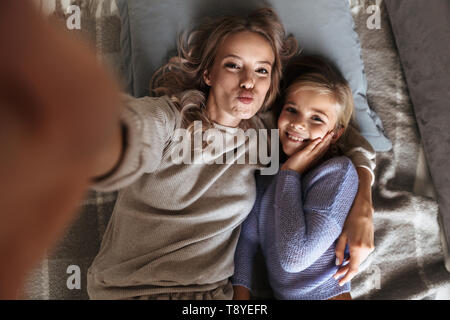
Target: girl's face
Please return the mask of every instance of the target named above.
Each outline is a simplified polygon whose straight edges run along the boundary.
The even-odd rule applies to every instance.
[[[323,138],[329,131],[334,130],[337,120],[337,110],[336,105],[332,99],[326,95],[320,95],[314,91],[306,90],[297,90],[290,93],[287,97],[278,120],[278,125],[280,137],[284,153],[289,156],[303,149],[313,140],[317,138]],[[338,140],[334,137],[333,141]]]
[[[210,119],[222,125],[233,127],[237,127],[242,119],[248,119],[254,116],[261,107],[264,101],[271,84],[271,73],[275,57],[270,43],[262,36],[256,33],[248,31],[244,31],[227,36],[220,46],[211,69],[204,73],[204,79],[206,83],[210,88],[209,94],[206,105]]]

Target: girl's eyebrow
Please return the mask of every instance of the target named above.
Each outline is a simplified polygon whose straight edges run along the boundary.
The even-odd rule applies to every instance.
[[[325,113],[317,109],[313,109],[311,110],[317,113],[321,114],[327,118],[328,120],[328,115]]]
[[[223,59],[230,57],[235,58],[241,60],[242,60],[242,58],[236,55],[232,54],[227,54],[229,55],[226,55]],[[271,65],[273,64],[268,61],[257,61],[257,63],[264,64],[268,64],[269,66],[273,66]]]
[[[328,119],[329,118],[327,114],[320,110],[316,108],[317,109],[312,109],[313,112],[318,113],[324,116]],[[297,104],[291,101],[287,101],[285,104],[294,106],[294,107],[298,108]]]

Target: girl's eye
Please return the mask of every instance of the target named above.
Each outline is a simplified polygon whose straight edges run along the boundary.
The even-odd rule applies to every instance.
[[[229,63],[225,64],[225,67],[232,69],[239,69],[239,66],[237,64],[233,63]]]
[[[319,117],[317,116],[313,116],[312,119],[313,121],[322,122],[324,121]]]
[[[298,111],[294,108],[289,106],[285,108],[286,111],[290,113],[295,113]]]

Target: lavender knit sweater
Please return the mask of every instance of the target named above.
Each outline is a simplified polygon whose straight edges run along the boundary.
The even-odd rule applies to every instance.
[[[257,185],[257,197],[253,208],[243,225],[235,256],[235,273],[231,280],[234,285],[241,285],[251,290],[252,272],[255,254],[260,245],[266,262],[269,281],[276,299],[327,299],[351,290],[349,282],[341,287],[332,276],[337,270],[335,263],[335,243],[341,231],[358,189],[358,175],[352,163],[346,156],[331,158],[312,170],[303,175],[291,170],[281,170],[276,176],[262,176],[256,173]]]

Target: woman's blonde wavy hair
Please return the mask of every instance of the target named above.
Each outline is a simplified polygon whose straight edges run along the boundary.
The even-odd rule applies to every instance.
[[[209,88],[204,81],[203,74],[212,67],[220,45],[228,35],[244,31],[251,31],[263,36],[272,46],[275,58],[271,79],[271,84],[262,107],[259,111],[265,111],[275,100],[279,91],[279,84],[285,63],[297,52],[297,43],[294,37],[286,35],[283,25],[274,10],[270,8],[262,8],[253,12],[246,17],[229,16],[207,21],[207,22],[189,34],[185,33],[178,40],[178,56],[172,58],[153,75],[150,86],[150,92],[155,96],[167,95],[175,102],[181,113],[181,125],[185,128],[191,128],[194,121],[201,120],[205,130],[211,127],[212,123],[208,118],[205,106]],[[244,129],[254,127],[252,119],[244,120],[238,125]]]

